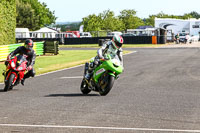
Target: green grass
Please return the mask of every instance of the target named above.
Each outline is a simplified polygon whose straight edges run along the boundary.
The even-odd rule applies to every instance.
[[[97,44],[78,44],[74,45],[59,45],[60,48],[99,48],[99,45]],[[124,43],[123,48],[130,48],[145,47],[158,47],[166,45],[167,44],[156,44],[158,45],[152,44],[125,44]]]
[[[36,59],[36,61],[34,66],[37,75],[40,74],[48,72],[62,69],[67,68],[78,65],[83,64],[88,61],[93,57],[97,55],[97,51],[95,50],[69,50],[69,51],[64,50],[60,50],[58,55],[55,56],[53,55],[38,56]],[[5,71],[5,66],[3,62],[1,62],[0,65],[0,82],[3,82],[3,77],[2,73],[4,69]],[[124,51],[124,53],[128,53],[131,51]]]

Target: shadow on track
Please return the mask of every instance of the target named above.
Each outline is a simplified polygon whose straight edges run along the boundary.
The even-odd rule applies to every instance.
[[[6,92],[3,90],[4,89],[0,90],[0,94],[2,92]]]
[[[83,96],[81,97],[92,96],[101,96],[97,94],[89,94],[85,95],[87,94],[77,93],[73,93],[71,94],[52,94],[44,96],[46,97],[79,97]]]

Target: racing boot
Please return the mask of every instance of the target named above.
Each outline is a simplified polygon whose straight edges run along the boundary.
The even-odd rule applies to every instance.
[[[93,62],[89,64],[89,66],[87,74],[85,75],[85,79],[89,81],[92,75],[94,67],[94,63]]]
[[[21,80],[21,84],[24,86],[25,79],[24,78]]]

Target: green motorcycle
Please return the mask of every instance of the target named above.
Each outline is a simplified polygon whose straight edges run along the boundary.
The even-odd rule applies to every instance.
[[[100,65],[94,69],[92,77],[88,80],[85,77],[86,74],[88,73],[89,63],[85,63],[84,73],[84,77],[82,81],[80,89],[83,94],[87,94],[93,91],[99,92],[101,96],[103,96],[107,95],[110,91],[114,83],[115,79],[116,79],[120,76],[117,76],[123,72],[123,67],[120,63],[120,61],[119,59],[115,57],[116,58],[111,58],[111,56],[109,55],[105,55],[106,59],[100,59],[99,61]],[[94,61],[94,57],[93,60],[92,58],[90,62],[92,62]]]

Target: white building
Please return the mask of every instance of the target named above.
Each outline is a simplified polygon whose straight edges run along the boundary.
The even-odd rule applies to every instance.
[[[16,38],[29,38],[30,37],[29,30],[28,28],[16,28],[15,30],[15,34]]]
[[[181,19],[163,18],[155,18],[155,27],[158,28],[163,28],[168,30],[169,31],[167,35],[171,34],[169,33],[171,32],[175,34],[183,32],[188,33],[190,34],[188,35],[195,36],[199,35],[200,29],[200,19],[189,19],[185,20]]]
[[[58,31],[45,27],[44,27],[39,30],[30,32],[30,37],[33,38],[55,38],[57,33],[58,33]]]
[[[155,35],[155,31],[158,29],[155,28],[148,28],[144,29],[127,29],[127,33],[131,33],[137,36],[154,36]]]

